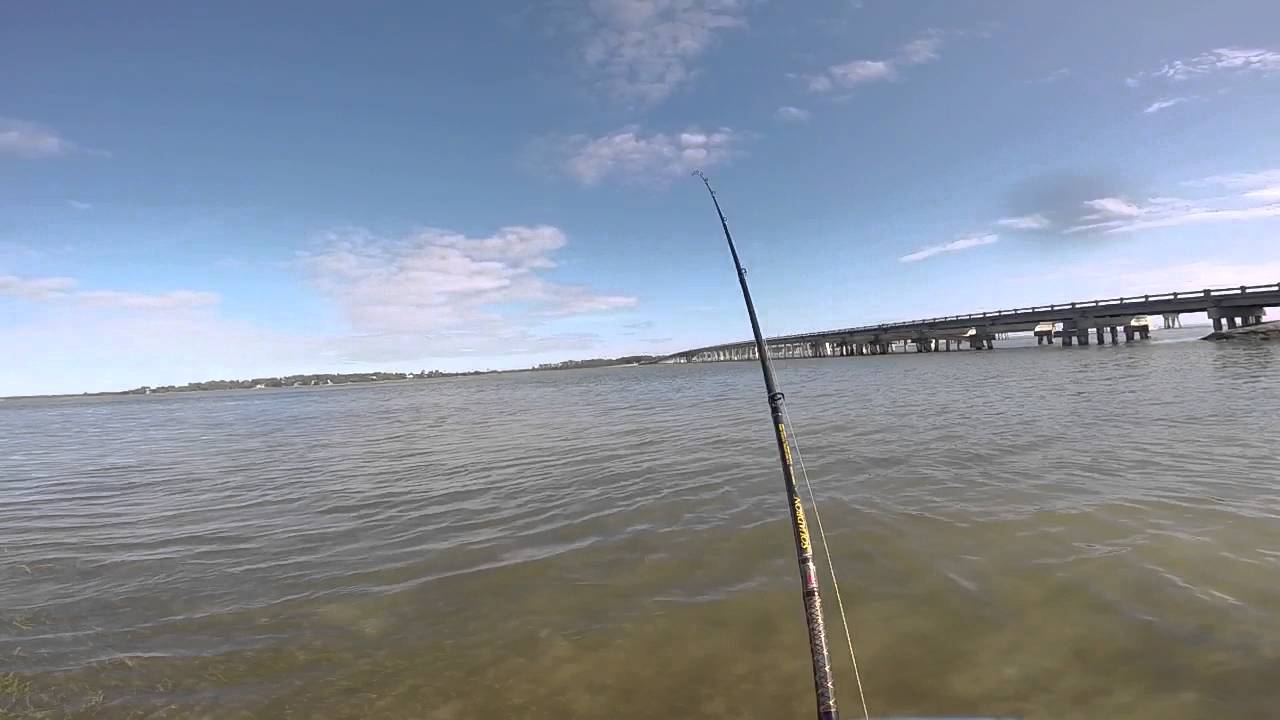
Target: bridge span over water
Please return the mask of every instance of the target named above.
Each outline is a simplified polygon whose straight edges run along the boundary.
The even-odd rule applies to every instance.
[[[1098,344],[1117,343],[1122,332],[1127,343],[1149,338],[1148,316],[1163,315],[1167,323],[1174,322],[1180,314],[1206,312],[1217,330],[1261,323],[1267,307],[1280,307],[1280,284],[1167,293],[1019,308],[769,337],[766,341],[772,358],[842,357],[885,354],[914,348],[915,352],[949,351],[953,348],[993,349],[995,340],[1013,332],[1033,332],[1040,344],[1089,345],[1092,330]],[[733,361],[756,359],[757,355],[753,340],[690,349],[669,355],[658,361],[669,363]]]

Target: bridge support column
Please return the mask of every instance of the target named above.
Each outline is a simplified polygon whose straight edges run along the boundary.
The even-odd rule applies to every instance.
[[[1118,327],[1114,326],[1109,327],[1110,333],[1111,344],[1114,345],[1118,344]]]
[[[1098,326],[1095,330],[1096,339],[1099,346],[1105,345],[1104,328]]]
[[[1073,344],[1073,336],[1067,332],[1064,332],[1062,336],[1062,344],[1061,344],[1063,348],[1070,348]]]
[[[1218,317],[1213,317],[1212,321],[1214,332],[1223,332],[1223,323],[1222,318]]]
[[[1133,342],[1134,338],[1135,330],[1133,326],[1127,325],[1124,328],[1125,342],[1127,343],[1125,344]]]
[[[1145,325],[1138,328],[1139,335],[1142,340],[1146,340],[1150,338],[1150,327]]]
[[[1087,328],[1077,329],[1077,339],[1081,346],[1085,346],[1089,345],[1089,336]]]
[[[1228,316],[1226,319],[1227,327],[1229,329],[1237,329],[1237,323],[1236,318],[1232,316]]]

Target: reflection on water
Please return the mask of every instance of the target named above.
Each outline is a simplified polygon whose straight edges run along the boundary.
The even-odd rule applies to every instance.
[[[812,716],[812,687],[790,535],[756,366],[735,363],[516,375],[371,386],[122,398],[6,401],[0,409],[0,717],[775,718]],[[779,369],[840,570],[873,714],[1019,715],[1031,718],[1272,718],[1280,696],[1280,458],[1277,454],[1280,350],[1272,346],[1167,341],[1129,347],[1045,348],[788,362]],[[832,643],[846,716],[857,706],[847,660]]]

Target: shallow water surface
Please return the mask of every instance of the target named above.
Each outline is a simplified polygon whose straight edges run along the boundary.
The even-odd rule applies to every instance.
[[[730,363],[519,374],[358,386],[110,398],[11,400],[0,404],[0,717],[329,718],[811,718],[812,686],[791,538],[757,365]],[[778,371],[833,549],[873,715],[995,715],[1034,718],[1275,718],[1280,706],[1280,375],[1280,348],[1264,345],[1214,345],[1171,331],[1151,343],[1117,347],[1043,348],[782,362]],[[839,694],[846,717],[861,716],[828,577],[824,581]]]

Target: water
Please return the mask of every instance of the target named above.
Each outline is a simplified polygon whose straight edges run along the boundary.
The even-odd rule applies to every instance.
[[[0,717],[205,718],[805,718],[813,715],[810,667],[789,528],[757,366],[735,363],[509,375],[372,385],[139,397],[0,402]],[[1280,698],[1280,412],[1280,347],[1169,341],[1122,347],[1046,348],[785,362],[778,368],[833,547],[873,715],[1001,715],[1034,718],[1275,718]],[[825,579],[838,687],[846,717],[860,715],[829,582]]]

